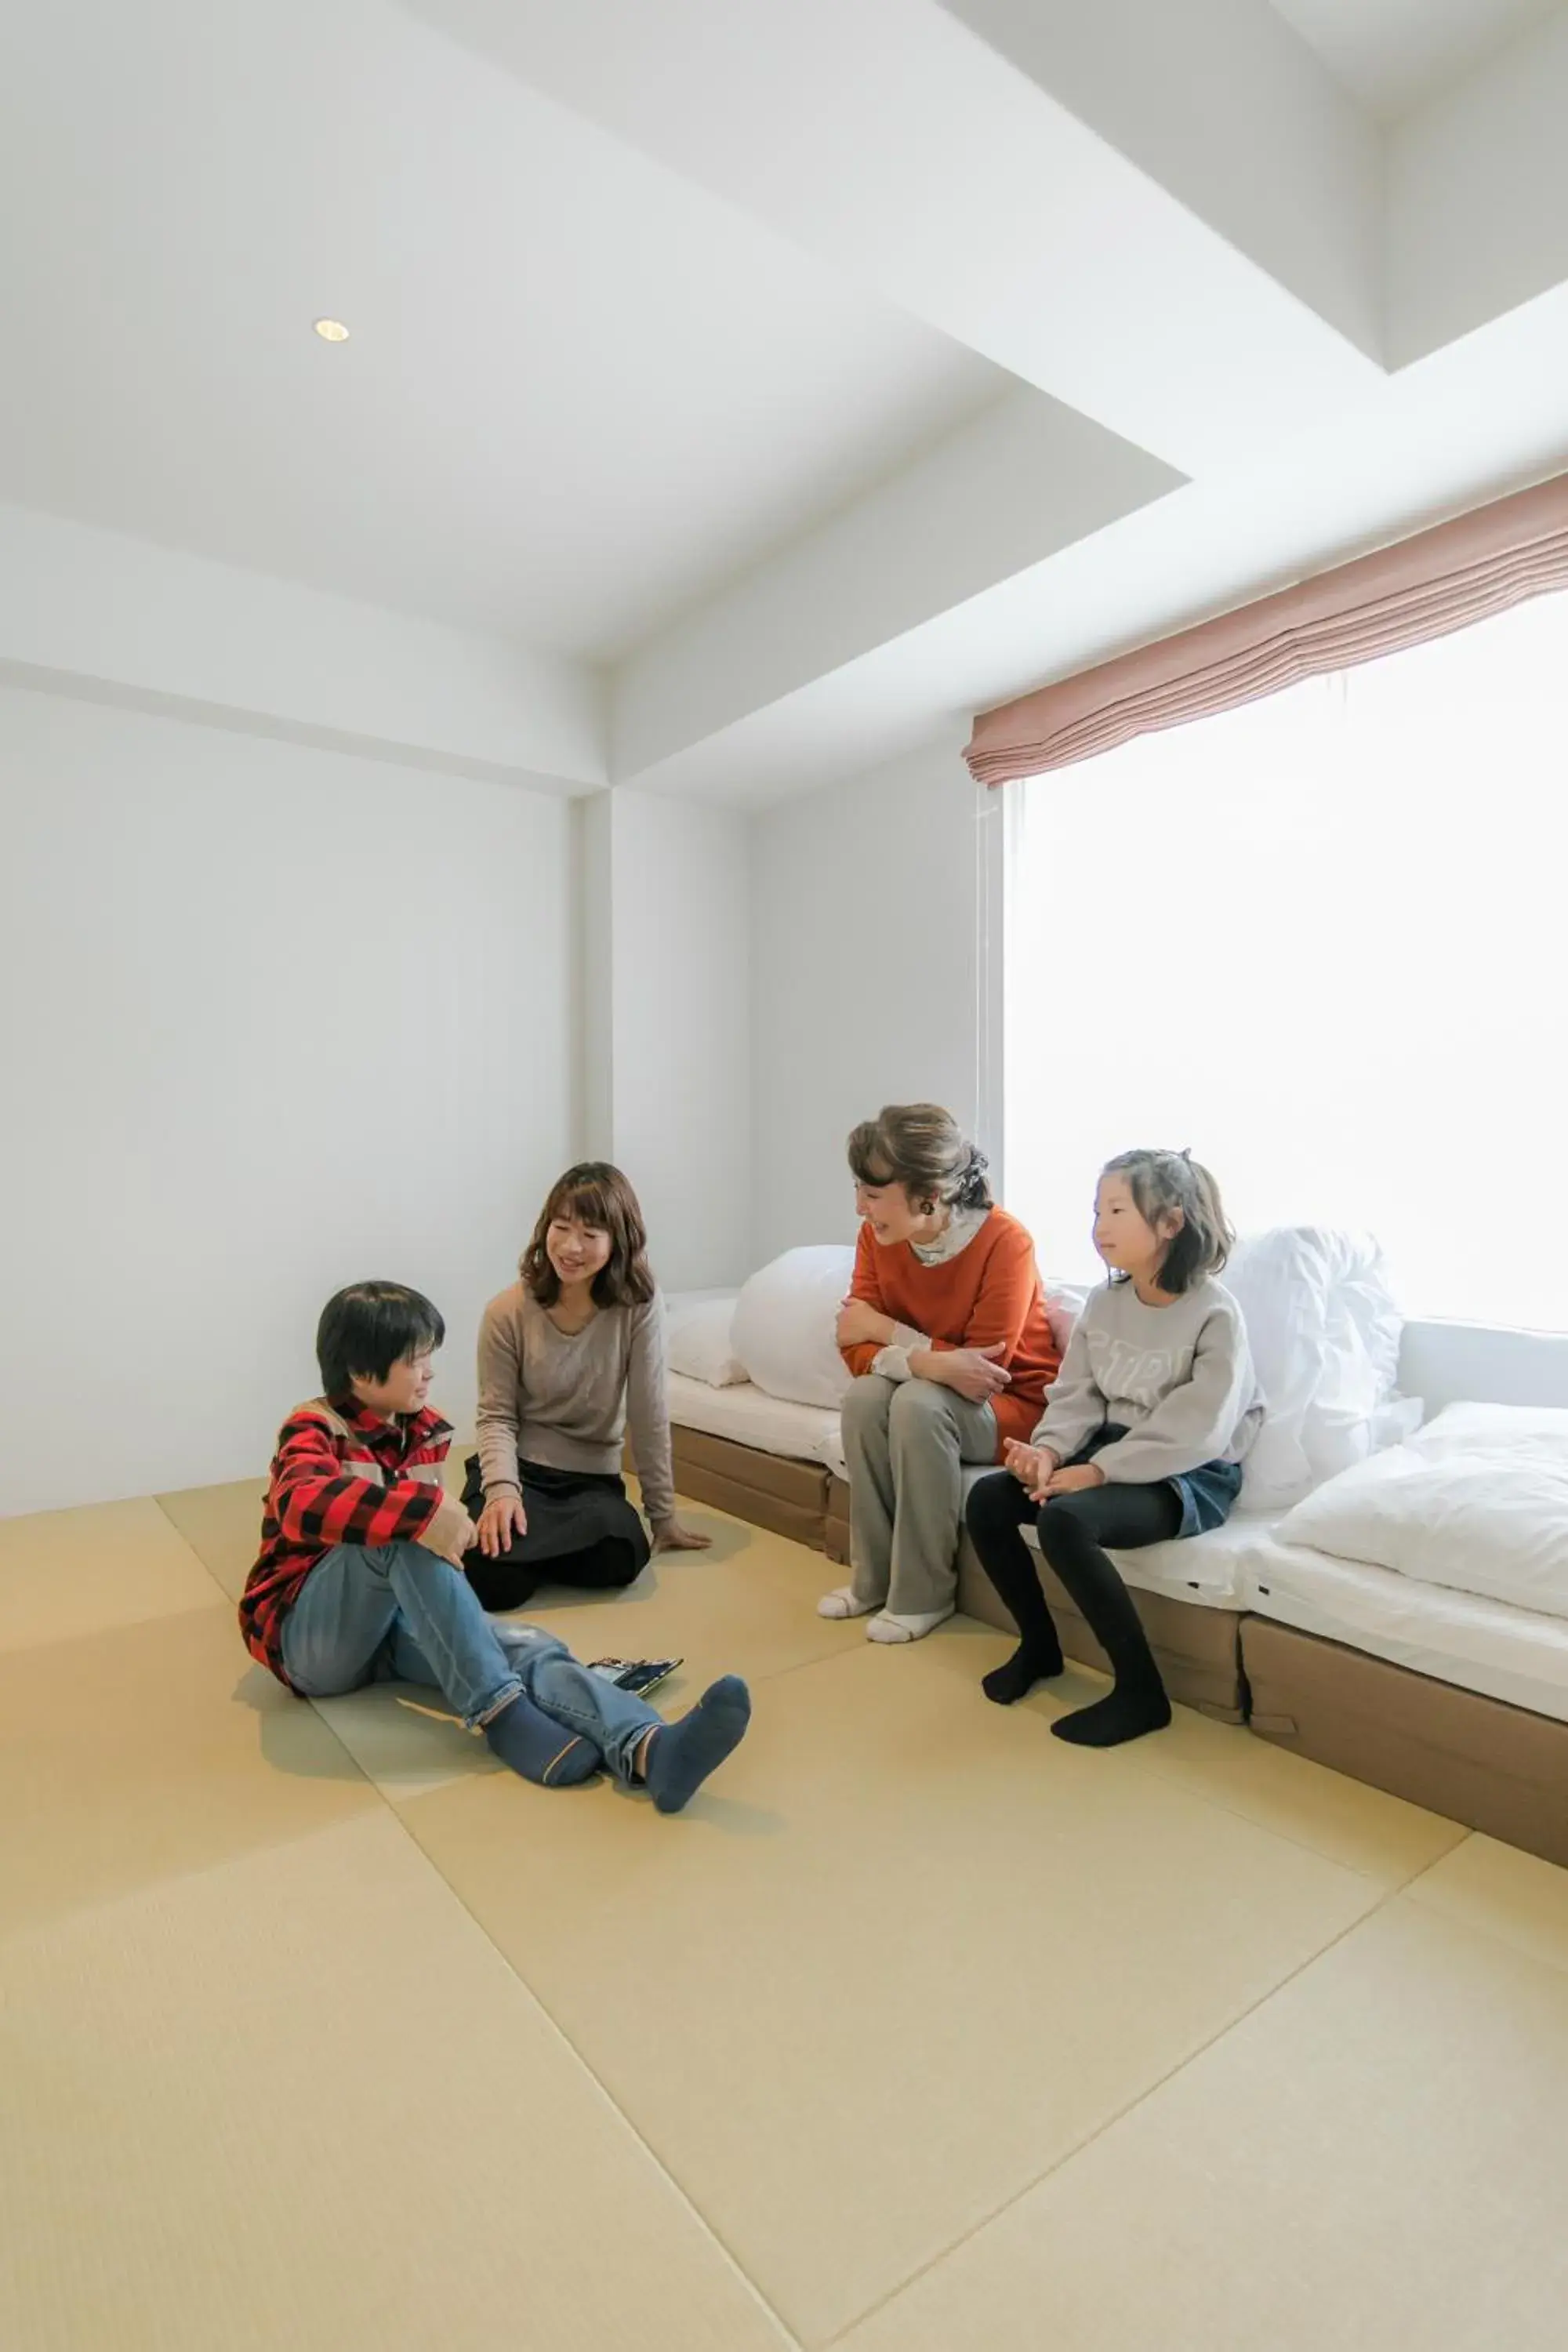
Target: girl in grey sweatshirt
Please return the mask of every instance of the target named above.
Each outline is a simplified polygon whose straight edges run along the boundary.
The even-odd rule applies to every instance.
[[[972,1489],[965,1517],[981,1562],[1020,1628],[1015,1657],[983,1679],[987,1696],[1007,1705],[1063,1667],[1060,1645],[1021,1528],[1034,1519],[1041,1550],[1106,1651],[1117,1678],[1109,1697],[1052,1723],[1055,1735],[1079,1745],[1111,1747],[1170,1722],[1170,1705],[1135,1607],[1108,1554],[1198,1533],[1228,1517],[1263,1410],[1239,1307],[1216,1277],[1232,1239],[1214,1178],[1186,1154],[1135,1150],[1109,1162],[1096,1189],[1094,1242],[1110,1276],[1088,1300],[1030,1443],[1007,1447],[1005,1468]]]

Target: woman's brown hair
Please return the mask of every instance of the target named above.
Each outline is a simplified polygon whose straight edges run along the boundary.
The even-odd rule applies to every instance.
[[[647,1230],[637,1198],[625,1175],[609,1162],[585,1161],[570,1167],[552,1186],[519,1265],[522,1281],[539,1304],[548,1308],[558,1301],[562,1285],[546,1250],[548,1227],[558,1219],[573,1219],[608,1234],[612,1247],[608,1260],[594,1279],[591,1296],[600,1308],[645,1305],[655,1297],[656,1284],[647,1258]]]
[[[848,1163],[856,1182],[879,1187],[896,1182],[902,1185],[912,1207],[923,1207],[928,1213],[940,1204],[957,1209],[988,1209],[994,1205],[985,1173],[987,1157],[964,1137],[950,1111],[932,1104],[885,1106],[875,1119],[861,1122],[851,1131],[847,1146]]]

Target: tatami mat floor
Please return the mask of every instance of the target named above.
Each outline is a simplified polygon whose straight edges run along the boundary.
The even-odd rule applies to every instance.
[[[1087,1756],[1047,1738],[1049,1716],[1089,1694],[1086,1673],[1005,1714],[975,1688],[1006,1644],[966,1620],[901,1653],[814,1616],[825,1563],[807,1550],[706,1512],[714,1551],[661,1560],[630,1596],[535,1605],[583,1653],[684,1654],[671,1709],[727,1667],[753,1683],[753,1734],[709,1793],[675,1821],[606,1786],[549,1794],[496,1769],[480,1744],[379,1691],[309,1707],[247,1663],[231,1608],[257,1538],[258,1482],[0,1523],[0,2343],[19,2352],[735,2352],[840,2344],[846,2352],[1336,2352],[1409,2342],[1431,2352],[1562,2352],[1568,2319],[1568,1875],[1194,1716],[1115,1756]]]

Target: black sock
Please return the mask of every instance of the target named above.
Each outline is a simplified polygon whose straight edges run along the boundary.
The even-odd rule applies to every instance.
[[[1060,1674],[1064,1663],[1059,1641],[1041,1588],[1037,1562],[1022,1538],[1021,1527],[1037,1514],[1020,1483],[1004,1471],[982,1481],[971,1491],[965,1519],[980,1563],[1018,1628],[1021,1643],[1012,1658],[982,1678],[982,1689],[994,1703],[1009,1706],[1024,1696],[1036,1682]]]
[[[1053,1677],[1063,1671],[1064,1659],[1055,1630],[1048,1621],[1043,1635],[1037,1631],[1027,1635],[1005,1663],[982,1677],[982,1687],[986,1696],[996,1704],[1009,1706],[1025,1696],[1037,1682]]]
[[[1051,1722],[1052,1735],[1072,1744],[1102,1748],[1117,1746],[1169,1725],[1173,1710],[1162,1685],[1119,1684],[1105,1698]]]
[[[1041,1549],[1105,1651],[1115,1675],[1115,1687],[1106,1698],[1051,1723],[1052,1733],[1068,1743],[1095,1748],[1110,1748],[1169,1725],[1172,1708],[1133,1600],[1099,1538],[1140,1544],[1173,1536],[1179,1525],[1179,1505],[1168,1486],[1089,1489],[1048,1502],[1039,1516]]]

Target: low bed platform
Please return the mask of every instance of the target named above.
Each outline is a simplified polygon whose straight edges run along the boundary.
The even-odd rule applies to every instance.
[[[843,1466],[837,1412],[773,1398],[751,1383],[715,1388],[681,1375],[669,1376],[675,1480],[679,1492],[820,1550],[826,1549],[829,1485]]]
[[[1568,1865],[1568,1725],[1259,1616],[1250,1614],[1241,1622],[1242,1661],[1249,1695],[1249,1727],[1256,1736],[1561,1865]]]
[[[1428,1621],[1422,1594],[1389,1594],[1382,1640],[1422,1664],[1407,1664],[1258,1613],[1276,1602],[1333,1623],[1326,1591],[1302,1601],[1310,1580],[1299,1553],[1289,1593],[1277,1574],[1281,1547],[1270,1543],[1268,1525],[1232,1520],[1228,1531],[1238,1580],[1231,1607],[1129,1584],[1173,1698],[1218,1720],[1249,1727],[1258,1737],[1542,1857],[1568,1866],[1568,1628],[1487,1603],[1472,1603],[1468,1664],[1453,1628],[1468,1615],[1463,1595],[1436,1595]],[[823,1548],[838,1565],[848,1563],[848,1486],[837,1477],[827,1481],[822,1537],[816,1534],[817,1467],[807,1464],[760,1465],[750,1448],[720,1444],[724,1472],[694,1496]],[[1103,1653],[1048,1569],[1043,1578],[1067,1655],[1104,1669]],[[965,1540],[959,1561],[959,1607],[969,1615],[1006,1631],[1005,1613]],[[793,1470],[808,1502],[786,1525],[782,1499],[763,1482]],[[1512,1699],[1462,1686],[1456,1675],[1512,1691]],[[1324,1562],[1331,1587],[1343,1563]],[[1442,1652],[1432,1638],[1438,1621],[1445,1624]],[[1358,1641],[1378,1638],[1364,1622]],[[1239,1582],[1245,1570],[1262,1581]],[[1362,1571],[1367,1582],[1387,1572]]]
[[[1173,1699],[1225,1722],[1248,1725],[1254,1735],[1556,1863],[1568,1866],[1568,1621],[1279,1541],[1272,1519],[1242,1511],[1214,1534],[1118,1558]],[[722,1389],[671,1379],[677,1483],[682,1492],[818,1549],[841,1568],[849,1557],[848,1496],[837,1413],[777,1401],[749,1384]],[[1429,1417],[1447,1403],[1478,1396],[1506,1403],[1568,1405],[1568,1340],[1449,1325],[1407,1324],[1401,1364],[1401,1388],[1425,1399]],[[965,1538],[958,1560],[960,1609],[1005,1631],[1006,1616]],[[1099,1645],[1048,1570],[1041,1572],[1068,1655],[1103,1669]]]
[[[822,1465],[776,1454],[735,1440],[679,1426],[674,1431],[673,1467],[677,1492],[691,1500],[713,1506],[750,1523],[820,1550],[826,1551],[829,1474]]]
[[[774,1400],[748,1383],[717,1389],[676,1374],[670,1381],[676,1484],[680,1493],[821,1550],[832,1563],[847,1565],[849,1556],[848,1496],[837,1415],[826,1409]],[[1215,1538],[1161,1547],[1123,1562],[1151,1642],[1173,1697],[1219,1720],[1238,1724],[1245,1719],[1236,1575],[1231,1565],[1228,1529]],[[959,1559],[959,1606],[967,1613],[1006,1629],[1005,1614],[965,1538]],[[1047,1588],[1066,1654],[1080,1663],[1104,1668],[1104,1653],[1048,1570]]]

